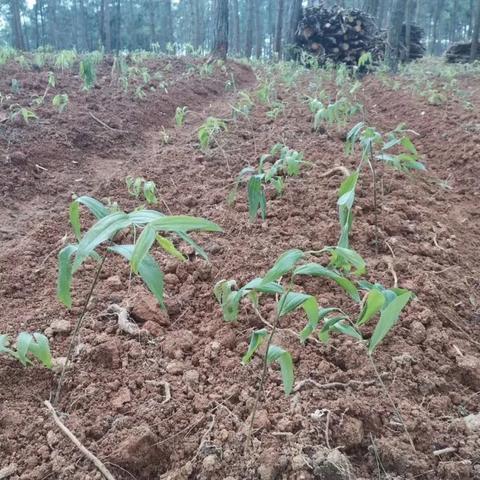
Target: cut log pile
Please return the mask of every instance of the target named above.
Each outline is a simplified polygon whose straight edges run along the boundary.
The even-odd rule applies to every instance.
[[[344,63],[348,65],[356,65],[361,55],[365,52],[371,52],[374,61],[380,60],[384,57],[386,41],[386,32],[379,30],[372,16],[358,9],[350,9],[334,6],[330,8],[323,6],[306,8],[297,28],[295,41],[299,48],[318,58],[322,64],[327,60],[337,63]],[[423,35],[423,31],[419,26],[411,25],[411,42],[409,59],[415,59],[423,56],[425,49],[421,42]],[[406,61],[405,34],[406,29],[404,24],[402,31],[402,45],[399,57]]]
[[[471,48],[471,42],[466,43],[457,43],[450,46],[445,53],[446,60],[450,63],[465,63],[470,62]],[[475,60],[480,60],[480,49],[478,49],[477,54]]]

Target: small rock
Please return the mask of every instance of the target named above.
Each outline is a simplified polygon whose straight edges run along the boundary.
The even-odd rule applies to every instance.
[[[338,450],[331,450],[324,448],[322,448],[313,455],[314,473],[314,478],[318,479],[341,480],[349,480],[352,476],[353,469],[347,457]]]
[[[125,403],[129,403],[131,400],[131,393],[128,387],[122,387],[112,399],[111,402],[112,406],[116,409],[120,409]]]
[[[186,383],[191,385],[194,384],[198,384],[199,380],[199,372],[196,370],[191,369],[193,370],[188,370],[184,372],[183,379]]]
[[[165,273],[164,279],[165,283],[169,285],[176,285],[180,283],[180,281],[177,275],[173,273],[167,273],[166,275]]]
[[[258,410],[255,415],[255,416],[253,424],[254,429],[267,429],[270,425],[270,421],[267,410]]]
[[[61,373],[67,361],[67,357],[57,357],[52,359],[52,369],[54,373]]]
[[[168,315],[166,311],[161,309],[155,298],[150,294],[145,292],[145,293],[141,295],[139,294],[136,299],[131,314],[135,320],[141,323],[152,321],[164,326],[168,326],[170,323]]]
[[[425,327],[421,322],[417,321],[413,321],[410,327],[410,334],[412,341],[416,344],[420,344],[424,342],[427,336]]]
[[[472,355],[466,355],[461,357],[457,357],[457,364],[459,368],[461,374],[463,378],[464,383],[477,391],[480,390],[480,358],[476,357]]]
[[[259,459],[260,465],[257,470],[259,476],[261,480],[276,480],[281,478],[283,473],[287,469],[288,465],[288,458],[283,455],[279,455],[278,451],[272,448],[264,450],[262,454]]]
[[[341,423],[335,428],[335,432],[337,439],[337,443],[343,445],[347,450],[355,448],[361,445],[363,440],[364,434],[363,422],[356,418],[345,415]]]
[[[469,433],[480,433],[480,413],[476,414],[471,414],[463,418],[466,425],[466,428]]]
[[[113,275],[115,276],[111,276],[104,281],[105,285],[109,287],[111,290],[118,291],[122,289],[123,289],[123,283],[119,275]]]
[[[209,472],[213,472],[218,468],[219,464],[217,456],[214,454],[210,454],[205,457],[202,463],[203,469],[204,471]]]
[[[121,363],[120,357],[119,344],[116,339],[111,339],[92,348],[90,355],[91,360],[98,365],[107,368],[116,368],[120,367]]]
[[[64,334],[70,333],[72,329],[72,326],[68,320],[55,320],[50,324],[50,328],[53,334],[61,333]]]
[[[167,365],[166,368],[167,373],[174,375],[179,375],[183,373],[185,369],[185,365],[182,361],[174,360]]]
[[[157,323],[153,321],[149,320],[143,326],[143,330],[147,331],[148,333],[154,337],[160,337],[164,332],[162,327]]]

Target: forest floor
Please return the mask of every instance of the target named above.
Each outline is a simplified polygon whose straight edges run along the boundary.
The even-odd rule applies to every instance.
[[[74,277],[74,306],[68,311],[56,300],[57,252],[72,236],[67,210],[73,194],[88,195],[132,209],[137,203],[126,191],[125,176],[141,176],[157,183],[160,211],[206,217],[222,226],[224,233],[198,235],[209,256],[210,264],[190,253],[187,264],[165,259],[167,315],[160,310],[139,279],[130,280],[128,267],[121,258],[109,257],[89,307],[72,368],[68,372],[58,407],[65,425],[120,479],[402,479],[480,479],[480,385],[480,174],[480,82],[473,75],[458,75],[455,91],[447,91],[441,103],[420,95],[409,75],[389,80],[379,76],[366,76],[355,96],[364,106],[368,123],[385,132],[403,122],[417,134],[413,138],[428,171],[406,175],[386,169],[381,201],[379,254],[375,254],[371,178],[365,174],[358,190],[351,244],[368,262],[368,279],[392,286],[396,275],[399,284],[416,292],[416,298],[375,353],[375,363],[413,441],[414,449],[389,398],[377,380],[363,346],[347,337],[334,336],[327,346],[310,340],[302,346],[291,330],[300,331],[306,320],[295,313],[279,332],[280,341],[294,357],[296,386],[290,397],[283,394],[279,371],[272,368],[256,420],[253,446],[246,447],[246,425],[259,383],[261,357],[245,367],[240,363],[252,330],[263,326],[249,306],[243,306],[239,323],[226,323],[211,290],[219,279],[235,279],[240,284],[264,273],[285,249],[316,250],[336,243],[339,233],[336,203],[341,174],[323,175],[336,164],[354,168],[358,158],[344,156],[345,133],[359,118],[344,127],[328,126],[316,133],[304,97],[311,94],[313,72],[304,72],[291,82],[274,72],[277,92],[286,109],[275,120],[265,115],[271,108],[255,100],[259,82],[249,66],[233,62],[205,74],[199,59],[146,60],[150,72],[162,71],[162,86],[153,81],[143,100],[113,83],[108,61],[98,69],[96,88],[83,92],[80,78],[70,71],[56,72],[58,84],[47,93],[45,104],[37,109],[38,120],[9,119],[9,105],[26,103],[46,90],[47,70],[29,71],[12,62],[1,67],[0,92],[9,92],[15,78],[21,88],[4,101],[0,113],[0,332],[14,336],[21,330],[48,332],[54,357],[65,357],[72,330],[95,272],[90,262]],[[90,480],[102,478],[93,465],[60,433],[43,403],[55,390],[59,373],[37,365],[27,368],[6,357],[0,357],[0,468],[13,468],[9,479],[36,480],[54,479]],[[303,153],[307,162],[298,177],[288,178],[284,195],[268,198],[266,221],[249,222],[244,187],[232,207],[225,201],[239,171],[254,163],[278,141]],[[205,153],[199,149],[197,130],[209,115],[229,120],[227,131],[217,135],[218,144]],[[133,337],[118,330],[116,319],[105,312],[112,303],[128,305],[144,333]],[[304,287],[325,305],[347,305],[337,286],[326,291],[324,281],[307,281]],[[237,102],[239,89],[249,93],[256,103],[249,117],[231,120],[231,106]],[[69,104],[62,114],[50,105],[53,93],[68,92]],[[185,126],[176,128],[174,118],[176,106],[188,106]],[[167,383],[172,398],[165,397]]]

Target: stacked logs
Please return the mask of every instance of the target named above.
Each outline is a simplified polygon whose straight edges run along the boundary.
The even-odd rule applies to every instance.
[[[365,52],[371,52],[375,62],[383,59],[385,53],[386,39],[386,32],[378,29],[372,16],[358,9],[347,9],[337,6],[329,7],[322,6],[306,8],[297,28],[295,41],[297,46],[301,49],[316,57],[323,63],[328,60],[335,63],[344,63],[348,65],[356,65],[361,55]],[[424,55],[425,49],[422,44],[423,30],[415,25],[411,25],[409,61],[420,58]],[[405,44],[406,28],[403,24],[401,37],[400,56],[403,62],[407,60]]]
[[[466,43],[457,43],[450,46],[445,53],[445,56],[448,63],[465,63],[470,62],[471,50],[471,42]],[[475,60],[480,60],[480,47],[477,51],[477,54]]]

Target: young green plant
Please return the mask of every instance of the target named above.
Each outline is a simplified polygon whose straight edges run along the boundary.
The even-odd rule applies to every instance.
[[[48,339],[46,336],[38,332],[34,333],[22,332],[18,334],[18,335],[14,346],[11,346],[9,336],[5,334],[0,335],[0,354],[6,355],[19,361],[24,366],[33,365],[33,359],[38,360],[41,364],[47,368],[51,368],[53,363]]]

